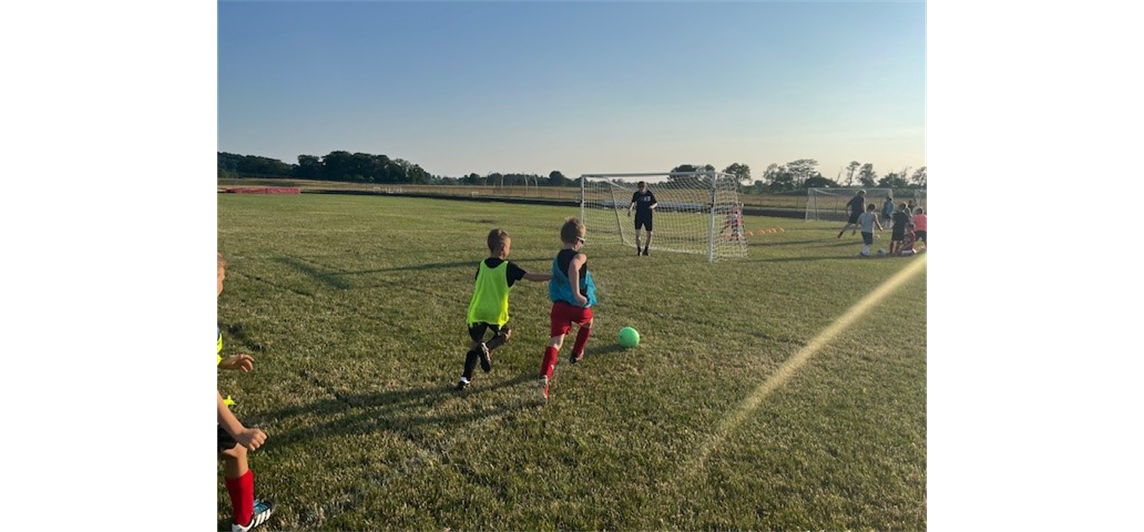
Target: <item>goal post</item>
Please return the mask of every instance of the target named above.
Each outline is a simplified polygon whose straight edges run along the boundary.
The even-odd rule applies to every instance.
[[[840,187],[827,187],[823,188],[813,187],[806,190],[808,192],[805,221],[839,221],[844,222],[848,220],[847,203],[861,190],[866,190],[867,203],[875,203],[879,214],[885,197],[893,197],[892,189],[886,188]]]
[[[580,217],[593,235],[605,235],[621,245],[635,247],[634,215],[629,217],[628,212],[632,197],[640,181],[645,181],[658,204],[653,215],[653,235],[651,247],[655,251],[702,254],[710,261],[745,257],[747,253],[746,241],[723,230],[724,222],[735,207],[739,206],[738,181],[734,175],[713,171],[704,172],[584,174],[580,176]]]

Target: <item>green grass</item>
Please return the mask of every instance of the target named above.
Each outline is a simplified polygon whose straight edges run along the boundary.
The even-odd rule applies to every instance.
[[[700,256],[659,253],[640,259],[630,249],[590,237],[585,251],[601,293],[586,359],[573,367],[567,362],[571,337],[561,351],[547,406],[536,405],[535,380],[548,331],[547,287],[521,280],[511,295],[513,338],[495,353],[492,373],[477,372],[471,389],[461,395],[453,391],[468,345],[465,318],[477,262],[488,255],[484,237],[492,227],[502,227],[514,237],[512,259],[528,271],[547,272],[559,244],[558,229],[572,208],[388,197],[315,195],[279,196],[219,194],[218,245],[231,263],[217,312],[228,354],[249,352],[257,359],[253,373],[219,372],[219,389],[237,399],[236,415],[270,434],[267,444],[251,456],[258,494],[280,504],[268,530],[924,530],[926,526],[926,276],[924,267],[814,352],[788,379],[744,412],[742,403],[832,324],[883,283],[923,257],[859,259],[859,237],[836,238],[838,225],[746,216],[747,229],[781,227],[785,231],[752,238],[747,259],[709,264]],[[630,324],[641,332],[641,346],[624,351],[615,344],[617,331]],[[217,509],[220,528],[229,520],[229,503],[220,478]],[[743,412],[740,424],[723,425],[735,412]],[[888,232],[875,245],[888,248]]]
[[[578,202],[580,190],[577,186],[557,187],[541,187],[517,185],[436,185],[364,183],[277,178],[218,178],[217,183],[219,189],[234,187],[299,187],[304,193],[336,191],[385,194],[389,191],[401,191],[396,195],[415,194],[447,197],[510,198],[521,198],[566,201],[570,204]],[[760,208],[789,212],[801,218],[807,209],[807,194],[803,191],[784,194],[740,194],[739,199],[749,208]],[[833,211],[845,214],[845,198],[832,207]],[[823,205],[824,214],[828,209]]]

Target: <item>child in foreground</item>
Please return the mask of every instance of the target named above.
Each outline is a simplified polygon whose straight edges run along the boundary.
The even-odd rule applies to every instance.
[[[574,364],[582,360],[586,343],[589,337],[593,320],[592,305],[596,303],[596,289],[587,265],[587,255],[579,252],[584,244],[585,226],[577,217],[567,218],[561,229],[560,235],[563,246],[553,261],[549,295],[553,304],[550,315],[550,340],[546,346],[540,367],[538,389],[541,402],[547,402],[550,382],[564,338],[570,331],[573,323],[578,324],[578,332],[571,352],[570,363]]]

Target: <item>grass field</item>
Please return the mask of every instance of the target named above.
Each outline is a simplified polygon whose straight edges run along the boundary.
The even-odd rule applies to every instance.
[[[537,405],[535,381],[548,332],[547,287],[521,280],[511,295],[513,338],[495,353],[492,373],[478,372],[468,392],[453,392],[468,344],[465,317],[477,263],[488,255],[484,236],[498,226],[513,236],[512,259],[528,271],[547,272],[559,245],[558,228],[574,208],[372,196],[219,194],[218,245],[231,264],[217,311],[228,354],[250,352],[257,360],[253,373],[219,372],[219,389],[235,397],[238,418],[263,428],[271,438],[251,459],[258,495],[279,503],[268,530],[926,530],[926,257],[859,259],[860,237],[836,238],[838,225],[747,216],[746,229],[783,228],[751,239],[747,259],[709,264],[701,256],[655,253],[645,258],[588,234],[587,256],[601,295],[585,360],[572,367],[567,361],[572,339],[565,342],[546,406]],[[620,327],[631,325],[643,335],[640,347],[622,351],[614,341]],[[227,525],[230,507],[220,476],[217,509],[220,530]],[[888,232],[875,245],[888,248]]]
[[[219,178],[217,182],[220,189],[231,187],[298,187],[308,192],[343,191],[362,193],[393,194],[416,194],[449,197],[538,199],[576,202],[580,192],[578,187],[554,187],[477,185],[428,185],[360,183],[290,179],[244,178]],[[804,217],[807,206],[806,192],[778,195],[740,194],[740,200],[747,208],[763,208],[786,212],[795,217]],[[841,213],[845,217],[845,208],[841,207]]]

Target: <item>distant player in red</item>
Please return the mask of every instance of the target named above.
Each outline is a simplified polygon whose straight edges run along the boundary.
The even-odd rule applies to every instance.
[[[725,222],[720,234],[723,234],[730,230],[729,239],[737,241],[742,240],[743,228],[742,212],[741,205],[735,205],[732,209],[726,216]]]
[[[928,245],[927,238],[927,227],[928,223],[927,216],[922,207],[917,207],[914,212],[913,220],[915,227],[915,233],[917,237],[917,241],[924,243]]]
[[[898,254],[904,256],[910,256],[915,254],[914,246],[916,241],[916,236],[914,231],[915,225],[909,222],[906,226],[901,245]]]

